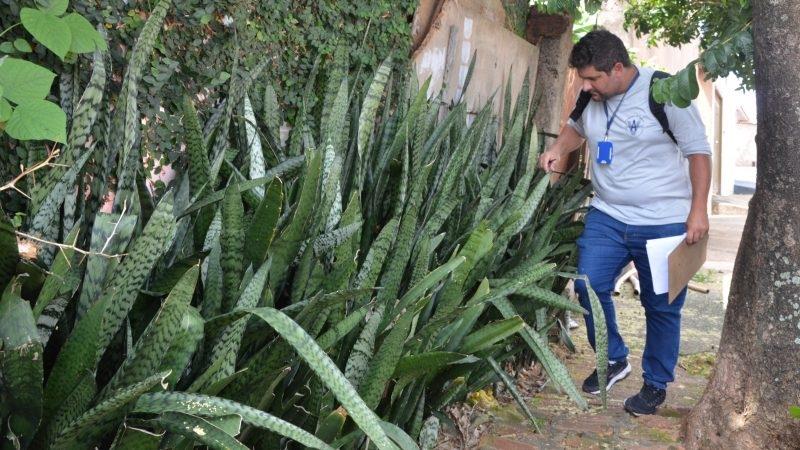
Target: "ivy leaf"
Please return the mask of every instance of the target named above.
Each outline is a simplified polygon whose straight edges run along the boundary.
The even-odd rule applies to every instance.
[[[662,79],[654,81],[652,89],[653,97],[656,102],[663,104],[668,101],[668,97],[664,94],[664,89],[666,85],[666,80]]]
[[[689,106],[691,102],[685,98],[685,94],[683,93],[679,83],[673,83],[670,85],[669,96],[670,100],[674,106],[681,108],[685,108]]]
[[[717,73],[719,69],[719,65],[713,51],[710,49],[703,52],[702,58],[703,62],[703,66],[705,70],[709,75]]]
[[[2,42],[4,43],[0,43],[0,52],[8,54],[12,54],[16,53],[16,50],[11,42]]]
[[[62,143],[66,143],[66,115],[60,107],[54,103],[44,100],[35,100],[17,106],[7,123],[5,130],[11,138],[22,140],[49,140]]]
[[[8,101],[3,98],[0,98],[0,122],[4,122],[8,121],[14,111]]]
[[[677,86],[678,94],[685,100],[691,102],[692,99],[696,98],[699,93],[699,89],[696,78],[696,72],[694,63],[681,70],[677,75]]]
[[[23,53],[28,53],[32,52],[32,49],[30,45],[25,39],[19,38],[12,43],[15,49]]]
[[[20,13],[21,22],[27,31],[46,47],[63,60],[70,48],[72,38],[69,27],[64,20],[48,12],[30,8],[23,8]]]
[[[30,62],[15,58],[7,57],[0,62],[0,85],[4,87],[3,97],[15,103],[20,104],[35,100],[41,100],[49,93],[55,74],[46,68]]]
[[[70,30],[72,38],[70,49],[73,53],[89,53],[93,52],[97,49],[106,50],[107,46],[100,33],[95,30],[89,21],[79,14],[75,13],[71,13],[63,17],[63,21],[66,23]]]
[[[690,89],[689,92],[691,99],[695,99],[699,94],[699,86],[697,78],[697,72],[695,63],[694,63],[687,67],[687,72],[689,72]]]
[[[53,15],[58,16],[63,15],[66,11],[68,4],[68,0],[41,0],[37,3],[39,3],[43,6],[45,11]]]

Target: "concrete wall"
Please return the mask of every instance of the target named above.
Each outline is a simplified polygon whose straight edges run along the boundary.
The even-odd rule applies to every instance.
[[[506,15],[500,0],[422,0],[415,16],[413,30],[416,49],[411,58],[421,84],[430,76],[429,97],[443,91],[443,100],[448,103],[463,96],[470,112],[476,112],[494,95],[493,104],[495,113],[501,112],[506,81],[511,72],[511,98],[516,98],[527,70],[532,91],[534,86],[539,52],[538,48],[506,28]],[[476,64],[467,92],[462,92],[472,53],[476,52]]]

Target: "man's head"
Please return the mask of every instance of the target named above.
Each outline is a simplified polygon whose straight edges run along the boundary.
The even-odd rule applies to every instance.
[[[625,91],[630,81],[630,76],[632,65],[626,48],[621,40],[615,35],[605,30],[596,30],[588,33],[578,41],[571,53],[569,61],[570,65],[575,68],[583,82],[582,90],[590,92],[594,101],[601,101]]]

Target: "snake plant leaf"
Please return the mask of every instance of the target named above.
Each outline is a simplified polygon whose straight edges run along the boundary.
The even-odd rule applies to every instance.
[[[80,281],[72,269],[77,267],[79,262],[75,256],[75,252],[74,247],[81,227],[77,226],[65,237],[65,243],[73,247],[60,248],[50,269],[50,273],[41,289],[33,310],[34,317],[38,318],[42,312],[57,295],[69,293],[69,298]]]
[[[57,436],[71,424],[75,422],[81,415],[89,409],[97,393],[97,388],[94,376],[91,372],[86,372],[76,384],[74,388],[68,395],[65,400],[52,415],[53,419],[48,423],[46,427],[41,427],[37,439],[34,443],[35,447],[44,447],[46,443],[52,443],[56,436]]]
[[[417,284],[410,288],[398,302],[397,308],[402,310],[409,306],[413,302],[417,300],[429,289],[434,286],[467,261],[465,256],[457,256],[450,261],[435,269],[427,275]]]
[[[282,176],[289,176],[300,169],[305,163],[305,156],[295,156],[297,157],[288,158],[276,166],[268,170],[265,176],[259,179],[243,181],[238,183],[238,191],[242,193],[270,183],[275,179]],[[207,206],[221,201],[225,194],[225,190],[220,190],[204,196],[202,200],[198,200],[178,215],[178,219]]]
[[[397,446],[402,450],[419,450],[419,447],[409,435],[399,427],[391,422],[381,421],[380,424],[384,431]]]
[[[352,386],[358,388],[367,372],[370,361],[373,355],[375,342],[376,337],[378,333],[378,328],[382,320],[385,309],[385,305],[379,305],[368,319],[365,325],[362,329],[350,353],[345,366],[345,376]]]
[[[244,102],[244,125],[246,136],[246,141],[249,151],[249,158],[250,162],[249,169],[249,179],[257,179],[266,175],[266,164],[263,153],[261,141],[258,133],[255,115],[249,96],[245,93]],[[264,194],[264,186],[259,186],[253,190],[260,199]]]
[[[589,295],[592,316],[595,326],[596,367],[597,367],[599,386],[603,408],[607,408],[606,374],[608,365],[608,340],[605,315],[600,301],[595,292],[592,288],[586,275],[582,275],[578,277],[584,281]]]
[[[237,299],[238,288],[242,278],[244,267],[243,253],[245,232],[244,227],[244,208],[241,195],[234,181],[226,189],[222,205],[222,224],[220,240],[222,250],[220,264],[223,274],[223,292],[222,311],[226,312],[231,310],[235,304]]]
[[[211,351],[209,361],[213,362],[208,371],[209,377],[203,377],[204,382],[199,384],[200,378],[193,384],[191,389],[196,392],[203,392],[212,384],[224,378],[231,376],[235,371],[235,365],[249,317],[242,317],[226,327]],[[259,269],[246,286],[236,305],[236,309],[246,309],[255,307],[261,297],[271,265],[271,260],[267,260]]]
[[[85,145],[91,132],[91,129],[95,122],[101,109],[99,106],[103,99],[104,90],[106,81],[106,70],[104,53],[99,51],[95,51],[93,56],[92,73],[88,83],[77,105],[72,121],[72,125],[69,137],[68,147],[70,151],[70,160],[74,159],[74,154]]]
[[[134,241],[128,256],[118,265],[100,299],[77,324],[57,356],[45,389],[45,418],[61,404],[85,371],[93,370],[106,348],[122,325],[144,281],[148,276],[156,262],[169,246],[175,227],[172,209],[172,194],[168,193],[162,199],[144,229],[141,236]]]
[[[223,398],[205,395],[179,392],[162,392],[143,395],[138,401],[135,408],[135,412],[156,413],[171,411],[203,417],[218,417],[226,415],[235,415],[240,416],[243,422],[287,437],[307,447],[330,450],[329,446],[301,428],[258,409]]]
[[[321,420],[319,425],[316,431],[315,436],[325,443],[329,443],[334,441],[341,431],[343,427],[347,417],[346,411],[340,407]]]
[[[430,300],[430,296],[421,299],[408,309],[402,310],[395,324],[383,340],[371,360],[365,376],[359,387],[359,393],[370,408],[376,408],[388,382],[395,370],[402,353],[404,343],[407,338],[413,320],[427,304]]]
[[[148,61],[161,29],[168,10],[171,5],[171,0],[160,0],[151,11],[134,45],[128,66],[124,76],[122,88],[119,97],[122,101],[124,106],[117,114],[125,116],[121,124],[121,129],[112,130],[112,132],[123,133],[121,160],[125,161],[134,145],[135,139],[140,126],[138,105],[137,100],[139,88],[139,82],[148,65]]]
[[[515,383],[501,367],[494,358],[488,356],[487,360],[495,372],[500,378],[530,421],[537,433],[541,433],[538,423],[536,419],[522,396],[516,387]]]
[[[527,286],[516,290],[514,294],[533,299],[549,306],[570,311],[581,314],[589,314],[586,310],[578,304],[571,301],[567,298],[563,296],[546,289],[535,286]]]
[[[123,425],[111,446],[111,450],[157,450],[161,441],[164,436],[165,432],[157,433],[126,424]]]
[[[435,448],[438,441],[438,433],[440,429],[440,421],[435,415],[431,415],[424,421],[419,438],[420,448],[423,450],[432,450]]]
[[[367,147],[374,128],[376,113],[387,84],[392,68],[392,61],[391,57],[387,57],[378,68],[371,82],[361,108],[361,112],[359,118],[357,148],[359,160],[363,158],[367,151]]]
[[[99,300],[109,274],[113,273],[119,262],[119,258],[110,258],[104,255],[114,255],[124,253],[133,235],[137,220],[136,215],[99,212],[95,217],[90,243],[91,254],[88,256],[86,269],[77,308],[78,317],[82,318],[87,311]]]
[[[197,112],[191,99],[188,95],[184,95],[182,102],[184,135],[185,135],[188,158],[188,169],[191,192],[193,196],[199,195],[203,187],[211,184],[210,173],[210,163],[208,159],[208,154],[204,144],[200,121]]]
[[[129,407],[133,405],[139,397],[161,383],[162,387],[168,373],[162,372],[147,378],[140,382],[114,392],[109,398],[86,412],[57,436],[52,444],[51,449],[70,449],[82,446],[88,442],[92,442],[101,436],[122,419]]]
[[[31,222],[30,233],[51,240],[55,238],[56,226],[58,222],[59,209],[73,186],[77,178],[79,173],[92,154],[92,151],[85,151],[62,176],[46,196],[34,214]]]
[[[541,336],[527,325],[521,330],[520,334],[523,339],[529,346],[543,366],[554,382],[559,385],[578,406],[582,409],[586,409],[588,405],[586,401],[575,386],[567,369],[564,365],[555,355]],[[514,310],[513,306],[507,298],[501,297],[491,302],[506,319],[517,315]]]
[[[266,189],[265,194],[254,214],[245,236],[245,241],[247,244],[244,248],[245,256],[255,265],[260,265],[266,258],[268,249],[277,231],[277,224],[281,214],[283,203],[283,185],[280,179],[275,179]]]
[[[366,256],[356,279],[355,283],[357,287],[372,288],[377,280],[387,255],[396,237],[399,223],[399,219],[393,218],[383,227],[377,237],[373,242]]]
[[[12,289],[5,289],[0,304],[0,343],[2,343],[2,353],[0,359],[0,371],[3,383],[1,388],[5,404],[11,414],[7,419],[9,428],[13,430],[22,445],[27,446],[33,438],[42,414],[43,352],[43,347],[39,339],[34,318],[29,303],[25,301]]]
[[[466,355],[461,353],[437,351],[433,351],[419,354],[403,356],[398,362],[393,377],[397,378],[412,377],[420,377],[426,374],[434,374],[444,367],[464,359]]]
[[[13,226],[6,218],[4,214],[0,214],[0,289],[4,289],[6,285],[14,276],[19,258],[18,246]]]
[[[393,450],[397,448],[386,435],[380,425],[380,420],[376,415],[359,396],[344,376],[326,354],[306,332],[287,316],[281,312],[272,308],[258,308],[252,313],[265,321],[288,342],[309,365],[316,374],[334,394],[353,419],[379,449],[389,449]]]
[[[107,394],[123,386],[129,385],[144,379],[150,374],[158,371],[162,363],[162,359],[169,349],[181,330],[180,324],[192,299],[199,274],[199,266],[194,266],[185,273],[172,290],[153,319],[148,325],[135,345],[132,354],[128,356],[104,389]]]
[[[262,120],[270,134],[278,140],[280,136],[280,124],[281,126],[280,110],[275,89],[271,83],[267,83],[264,90],[262,106],[263,104],[263,120]],[[280,145],[280,141],[275,143]]]
[[[247,450],[247,447],[233,437],[222,429],[208,421],[196,416],[185,414],[178,412],[165,412],[154,421],[162,426],[168,431],[185,437],[205,445],[212,449],[221,450]]]
[[[321,176],[321,170],[322,156],[320,152],[312,151],[307,160],[307,165],[299,198],[288,225],[272,244],[272,251],[273,263],[270,277],[271,283],[277,285],[287,276],[287,268],[296,257],[310,219],[313,215],[314,206],[318,200],[318,193]]]
[[[160,371],[167,371],[171,374],[167,377],[166,383],[173,388],[184,373],[204,336],[203,333],[204,323],[203,319],[195,307],[184,306],[184,312],[180,319],[175,331],[175,336],[170,346],[161,359]]]
[[[70,288],[68,292],[51,300],[37,318],[36,321],[37,330],[39,334],[39,338],[42,345],[47,345],[50,337],[55,330],[67,307],[70,301],[72,288],[77,288],[79,281],[76,276],[71,278],[67,285]]]
[[[485,325],[483,328],[470,334],[465,337],[460,350],[461,353],[469,354],[478,352],[499,342],[520,331],[524,325],[523,318],[516,316]]]

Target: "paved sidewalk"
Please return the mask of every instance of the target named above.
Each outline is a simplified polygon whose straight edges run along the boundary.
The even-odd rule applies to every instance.
[[[636,418],[623,411],[623,400],[641,388],[641,357],[644,341],[644,325],[643,310],[629,285],[625,286],[621,295],[616,298],[619,324],[631,352],[629,359],[633,368],[632,373],[609,392],[608,409],[603,411],[598,397],[585,395],[591,406],[588,412],[579,411],[565,396],[548,388],[528,401],[534,414],[545,421],[541,434],[534,434],[529,425],[519,413],[509,414],[509,410],[517,410],[516,404],[512,403],[502,406],[505,412],[489,413],[494,418],[491,430],[481,441],[478,448],[513,450],[591,448],[629,449],[644,448],[664,449],[681,448],[681,429],[683,419],[700,397],[708,380],[702,375],[708,372],[719,341],[723,315],[719,276],[707,282],[712,291],[708,294],[690,292],[684,310],[681,357],[676,372],[676,381],[669,386],[667,400],[657,415]],[[577,386],[594,368],[594,354],[586,342],[585,329],[582,323],[580,327],[574,330],[573,337],[577,352],[565,357],[567,366]]]
[[[633,417],[623,410],[623,400],[641,388],[641,357],[645,334],[644,312],[630,285],[625,284],[620,295],[615,298],[619,326],[629,348],[633,372],[609,392],[608,409],[603,411],[598,397],[585,395],[590,404],[590,411],[581,411],[564,395],[554,391],[549,383],[544,390],[528,400],[531,409],[543,422],[541,435],[534,433],[514,402],[505,404],[497,410],[487,412],[492,424],[489,432],[483,436],[476,448],[514,450],[591,448],[596,449],[680,449],[683,419],[703,394],[718,346],[724,315],[723,290],[728,287],[745,219],[745,215],[718,215],[710,217],[711,227],[707,263],[695,279],[695,283],[709,288],[708,294],[689,291],[682,316],[681,353],[674,383],[670,384],[666,402],[655,416]],[[595,366],[594,353],[588,345],[582,320],[578,316],[580,327],[572,331],[576,352],[563,357],[577,387]],[[554,345],[554,350],[563,355],[564,350]]]

